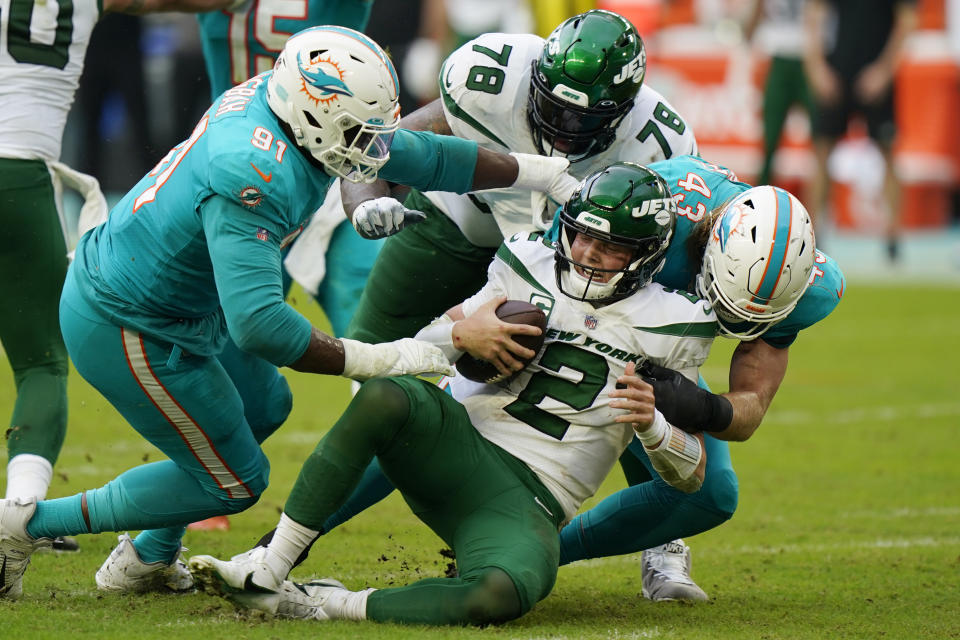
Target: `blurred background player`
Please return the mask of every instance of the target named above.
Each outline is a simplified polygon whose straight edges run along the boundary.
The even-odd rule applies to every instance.
[[[894,92],[894,77],[906,40],[916,23],[915,0],[808,0],[806,10],[806,38],[805,69],[816,106],[812,130],[813,145],[816,162],[816,172],[811,185],[810,203],[816,218],[825,212],[831,184],[829,158],[839,138],[846,132],[851,115],[858,114],[866,120],[868,134],[882,151],[885,167],[883,194],[887,210],[886,248],[889,260],[894,263],[899,257],[901,186],[893,154],[896,131]]]
[[[0,315],[0,339],[14,375],[17,393],[6,440],[8,455],[6,498],[45,498],[66,432],[68,358],[59,327],[58,306],[68,262],[67,238],[75,234],[63,212],[61,197],[63,185],[79,191],[86,199],[80,222],[84,230],[102,219],[107,207],[96,180],[73,170],[59,162],[66,119],[78,86],[91,33],[100,16],[108,12],[205,11],[226,6],[225,0],[102,0],[77,0],[68,6],[57,3],[26,2],[16,4],[3,0],[0,4],[0,37],[6,45],[0,49],[0,66],[4,80],[0,89],[0,172],[4,177],[0,187],[0,222],[5,230],[0,241],[0,296],[4,301],[4,313]]]
[[[61,298],[61,327],[76,368],[145,437],[170,459],[131,469],[103,487],[67,498],[37,503],[35,498],[0,501],[1,596],[17,597],[31,552],[51,536],[144,528],[133,542],[126,534],[96,575],[99,588],[117,591],[189,588],[193,581],[177,558],[186,524],[200,518],[237,512],[254,504],[267,484],[269,465],[258,444],[282,424],[291,409],[291,393],[277,366],[362,380],[374,376],[447,370],[446,360],[436,348],[411,340],[379,345],[330,338],[283,302],[279,255],[321,203],[335,178],[372,181],[379,173],[400,183],[463,192],[472,188],[523,186],[533,189],[560,182],[568,195],[574,180],[564,174],[566,160],[491,153],[461,139],[398,130],[397,75],[382,49],[360,33],[339,27],[316,27],[290,38],[275,68],[224,93],[205,114],[189,138],[168,153],[114,208],[107,221],[82,237]],[[369,210],[364,223],[374,229],[381,221]]]
[[[501,244],[482,289],[417,334],[455,358],[462,351],[493,361],[535,355],[510,344],[502,356],[501,322],[492,312],[505,299],[539,302],[548,316],[546,338],[538,359],[500,386],[475,383],[458,376],[450,382],[451,395],[429,382],[408,377],[365,384],[304,465],[271,543],[222,562],[206,555],[190,558],[191,570],[240,606],[306,620],[346,619],[425,624],[490,624],[518,618],[550,593],[557,575],[558,546],[555,532],[599,486],[627,444],[639,437],[673,483],[696,492],[703,456],[699,439],[672,428],[654,408],[649,386],[633,374],[637,359],[676,368],[694,384],[716,330],[716,319],[704,301],[648,283],[661,267],[675,221],[676,206],[664,181],[652,171],[629,163],[617,163],[588,177],[564,208],[561,243],[547,244],[539,234],[518,234]],[[295,585],[283,582],[294,561],[312,541],[327,518],[343,503],[375,455],[417,515],[455,551],[459,574],[456,578],[429,578],[404,587],[350,592],[338,583]]]
[[[781,137],[788,112],[795,105],[801,105],[810,116],[813,108],[803,65],[804,35],[803,17],[805,0],[755,0],[745,27],[745,38],[749,41],[756,36],[765,52],[770,56],[768,69],[763,91],[762,117],[763,125],[763,158],[756,184],[772,184],[774,159]]]

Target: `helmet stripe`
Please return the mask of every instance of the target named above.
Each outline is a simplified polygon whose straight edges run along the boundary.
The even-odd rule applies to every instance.
[[[336,32],[354,39],[367,47],[381,59],[389,69],[394,86],[394,93],[399,95],[399,81],[393,64],[383,51],[379,45],[363,34],[350,29],[333,25],[321,25],[306,29],[300,33],[319,30]]]
[[[770,187],[774,192],[776,200],[776,218],[773,238],[765,268],[758,287],[754,294],[753,301],[759,301],[765,303],[774,293],[787,262],[787,255],[791,233],[792,215],[792,204],[789,194],[781,189]]]

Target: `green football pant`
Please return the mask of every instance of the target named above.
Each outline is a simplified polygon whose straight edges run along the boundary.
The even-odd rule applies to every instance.
[[[3,302],[0,318],[0,339],[12,369],[17,392],[7,437],[8,457],[27,453],[40,456],[55,464],[65,438],[67,415],[67,387],[68,358],[59,327],[59,301],[67,266],[66,249],[50,175],[45,162],[38,160],[17,160],[0,158],[0,225],[4,230],[0,235],[0,298]]]
[[[454,223],[419,192],[413,191],[404,202],[406,206],[426,213],[428,219],[386,239],[375,263],[345,337],[372,343],[384,342],[412,336],[434,319],[476,292],[485,284],[487,268],[497,249],[478,247],[468,242]]]
[[[771,184],[773,157],[779,145],[785,120],[790,108],[795,104],[801,104],[808,114],[812,113],[813,105],[801,59],[772,57],[764,89],[762,113],[763,117],[763,133],[764,151],[763,162],[757,184]]]
[[[284,509],[289,518],[317,530],[350,494],[375,454],[388,478],[400,490],[413,512],[452,548],[456,557],[459,577],[452,579],[425,579],[403,587],[373,591],[367,603],[367,617],[372,620],[424,624],[485,624],[517,618],[550,593],[556,577],[559,554],[557,530],[563,512],[553,496],[523,463],[483,438],[472,425],[463,406],[432,384],[411,377],[371,380],[363,385],[340,420],[331,429],[305,463]]]

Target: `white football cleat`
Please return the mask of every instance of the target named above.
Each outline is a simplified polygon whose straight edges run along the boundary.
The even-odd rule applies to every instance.
[[[29,564],[31,554],[39,548],[50,545],[50,540],[46,538],[38,539],[31,538],[26,531],[26,527],[36,510],[36,497],[7,500],[0,500],[0,598],[17,599],[22,595],[22,578]]]
[[[223,561],[208,555],[200,555],[192,557],[188,560],[189,569],[208,592],[225,596],[242,591],[259,592],[277,592],[281,587],[288,571],[271,565],[267,547],[256,547],[248,551],[234,556],[228,561]]]
[[[696,601],[708,601],[708,595],[690,578],[691,561],[690,548],[679,539],[657,547],[643,551],[641,556],[642,592],[643,596],[654,601],[671,601],[675,600]]]
[[[125,533],[118,537],[119,543],[96,573],[95,578],[98,589],[105,591],[117,592],[140,593],[155,591],[167,591],[180,592],[194,590],[194,580],[184,563],[178,558],[169,564],[161,562],[146,563],[141,560],[129,535]]]
[[[331,577],[300,584],[287,580],[282,583],[276,592],[242,591],[225,596],[237,607],[246,610],[256,610],[280,617],[299,619],[328,620],[332,615],[323,608],[333,593],[345,594],[347,590],[343,584]]]

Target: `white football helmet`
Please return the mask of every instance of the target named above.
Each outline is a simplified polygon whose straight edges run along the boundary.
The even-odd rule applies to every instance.
[[[273,112],[291,128],[295,141],[323,164],[328,174],[354,182],[373,182],[378,171],[389,158],[390,143],[399,123],[398,82],[394,66],[379,45],[361,33],[340,26],[317,26],[295,33],[286,43],[277,60],[267,86],[268,103]]]
[[[755,339],[789,314],[796,306],[809,284],[814,261],[815,241],[812,223],[807,210],[793,195],[782,189],[770,186],[762,186],[748,189],[726,205],[714,223],[705,250],[701,272],[697,279],[698,294],[712,305],[718,317],[721,335],[744,340]]]

